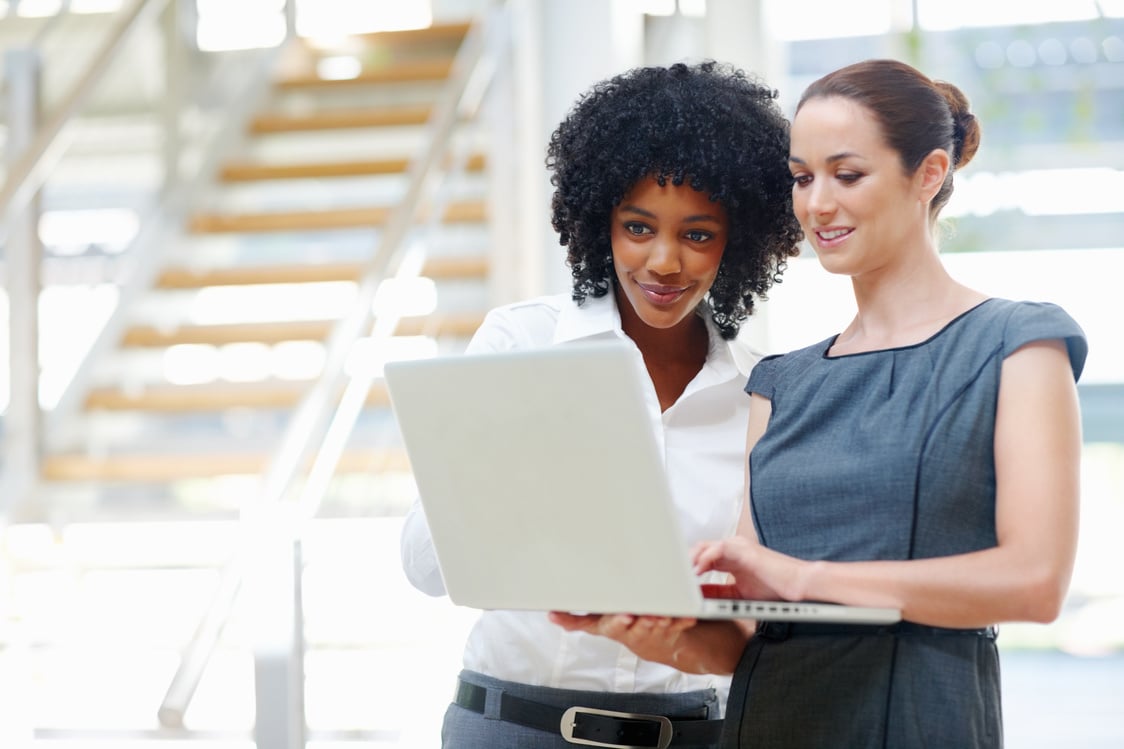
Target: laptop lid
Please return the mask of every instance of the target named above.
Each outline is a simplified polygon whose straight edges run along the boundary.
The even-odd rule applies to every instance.
[[[643,361],[634,347],[621,340],[517,351],[391,362],[383,370],[447,590],[453,603],[477,608],[647,613],[680,616],[755,616],[744,606],[721,600],[707,613],[698,582],[689,563],[687,546],[678,526],[654,432],[642,395]],[[761,618],[794,619],[796,603],[790,611]],[[876,620],[896,620],[896,612],[879,611]]]

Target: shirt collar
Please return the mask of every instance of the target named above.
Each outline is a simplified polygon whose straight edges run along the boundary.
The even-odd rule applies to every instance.
[[[620,317],[613,294],[609,293],[601,297],[587,296],[580,306],[571,299],[562,307],[555,330],[553,342],[558,343],[570,342],[582,339],[608,335],[624,338]]]
[[[571,300],[562,306],[552,341],[556,344],[598,337],[613,336],[619,338],[627,338],[622,329],[621,321],[614,294],[609,293],[601,297],[587,296],[580,306]],[[722,338],[718,328],[713,320],[709,306],[704,302],[697,313],[703,317],[710,338],[707,359],[704,367],[712,369],[716,378],[720,380],[743,378],[748,374],[740,369],[731,348],[731,343]]]

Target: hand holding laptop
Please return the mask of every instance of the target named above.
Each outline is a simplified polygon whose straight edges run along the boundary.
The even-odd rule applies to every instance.
[[[578,615],[552,611],[549,615],[551,622],[569,631],[581,631],[610,638],[626,646],[635,654],[645,660],[665,664],[687,673],[708,674],[728,674],[733,672],[737,662],[736,654],[741,652],[752,623],[747,620],[718,620],[677,617],[641,616],[624,614]]]

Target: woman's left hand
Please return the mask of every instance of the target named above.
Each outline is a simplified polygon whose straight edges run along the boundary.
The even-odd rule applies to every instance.
[[[622,644],[643,659],[675,666],[675,654],[679,647],[682,634],[696,625],[697,619],[622,614],[600,615],[595,614],[579,615],[562,612],[552,612],[548,615],[551,621],[568,631],[580,631],[610,638]]]

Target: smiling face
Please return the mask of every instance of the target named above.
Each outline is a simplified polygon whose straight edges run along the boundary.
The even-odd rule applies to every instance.
[[[655,178],[645,178],[638,182],[612,211],[610,232],[614,267],[617,279],[617,299],[626,333],[638,323],[658,330],[690,325],[693,312],[708,292],[717,274],[729,234],[729,221],[724,207],[710,200],[705,192],[696,191],[688,185],[659,184]]]
[[[912,176],[905,173],[898,153],[887,145],[880,126],[867,109],[839,96],[807,100],[794,118],[791,134],[790,167],[793,177],[793,208],[807,238],[824,267],[831,272],[857,276],[903,259],[908,254],[902,249],[923,246],[929,243],[928,203],[931,196],[923,167]]]

